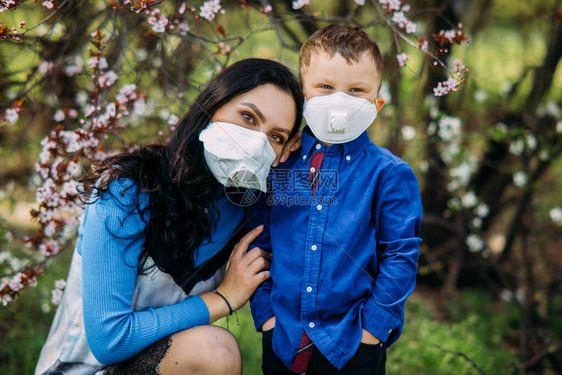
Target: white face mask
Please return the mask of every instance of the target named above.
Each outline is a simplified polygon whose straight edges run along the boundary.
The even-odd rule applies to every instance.
[[[199,139],[204,145],[204,156],[210,170],[218,181],[225,186],[252,188],[267,192],[267,178],[271,164],[276,160],[276,154],[267,137],[264,133],[248,129],[237,125],[224,122],[212,122],[200,133]]]
[[[373,122],[376,118],[377,114],[377,110],[375,105],[366,99],[352,96],[339,92],[325,96],[317,96],[305,102],[303,115],[307,123],[318,140],[328,143],[336,144],[349,142],[360,136]]]

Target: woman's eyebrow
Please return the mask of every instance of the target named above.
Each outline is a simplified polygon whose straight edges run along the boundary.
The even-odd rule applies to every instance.
[[[288,129],[280,127],[276,127],[271,130],[274,130],[287,134],[287,136],[290,136],[291,132]]]
[[[241,103],[241,104],[251,108],[258,116],[262,122],[266,122],[266,120],[264,116],[257,106],[255,104],[251,103]]]

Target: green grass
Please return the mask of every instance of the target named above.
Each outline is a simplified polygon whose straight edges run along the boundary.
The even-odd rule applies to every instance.
[[[406,307],[406,324],[401,339],[388,349],[387,374],[403,374],[462,375],[479,374],[474,365],[459,355],[450,352],[463,353],[488,374],[500,374],[511,373],[515,363],[514,354],[503,347],[503,340],[516,318],[515,311],[512,306],[502,305],[498,308],[492,305],[491,301],[484,292],[463,292],[463,308],[456,304],[450,305],[452,315],[456,317],[454,322],[440,322],[436,320],[426,301],[416,295],[410,298]],[[230,330],[238,339],[243,354],[244,374],[261,374],[261,335],[255,332],[247,304],[238,314],[240,323],[237,327],[234,316],[229,319]],[[223,319],[216,324],[226,328],[226,320]]]
[[[414,293],[406,305],[406,324],[401,339],[388,349],[387,374],[430,374],[434,375],[467,374],[479,374],[472,364],[460,356],[450,352],[459,352],[464,354],[490,375],[511,373],[515,362],[514,355],[504,347],[504,339],[517,322],[516,312],[512,306],[494,303],[485,292],[468,291],[462,294],[463,304],[449,303],[449,312],[454,322],[437,321],[427,301]],[[54,262],[44,276],[40,278],[38,288],[28,288],[18,300],[0,309],[0,336],[4,345],[0,345],[0,374],[32,374],[40,351],[45,339],[55,310],[51,304],[51,311],[45,312],[44,306],[50,303],[50,292],[56,279],[66,277],[66,265],[70,254],[65,253]],[[236,317],[230,317],[228,324],[230,330],[238,339],[243,355],[244,374],[261,374],[261,334],[255,332],[248,304],[237,313],[241,325],[236,325]],[[215,323],[226,328],[226,318]]]

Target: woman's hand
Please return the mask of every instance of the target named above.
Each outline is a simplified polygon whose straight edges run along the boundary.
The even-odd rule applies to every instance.
[[[248,233],[241,239],[231,255],[228,268],[223,281],[217,289],[217,291],[224,295],[229,302],[233,310],[238,310],[246,303],[260,283],[261,283],[270,277],[269,264],[270,254],[258,247],[256,247],[247,252],[247,250],[253,240],[259,236],[263,230],[263,224]]]
[[[372,345],[379,344],[380,342],[380,340],[371,334],[371,333],[364,329],[362,329],[362,336],[361,343]]]
[[[291,152],[298,150],[301,146],[302,136],[302,129],[299,129],[297,133],[285,144],[282,150],[281,154],[278,159],[276,159],[272,165],[273,167],[277,167],[281,161],[282,164],[287,160]]]
[[[267,321],[262,324],[261,328],[262,332],[264,332],[274,328],[275,326],[276,321],[276,317],[274,316],[270,318]]]

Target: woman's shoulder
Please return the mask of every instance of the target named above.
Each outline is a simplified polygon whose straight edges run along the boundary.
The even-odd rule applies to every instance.
[[[119,211],[128,214],[142,214],[145,222],[149,219],[147,210],[149,202],[149,194],[145,191],[141,190],[137,182],[131,179],[123,177],[119,177],[109,181],[105,181],[101,182],[101,186],[98,185],[99,191],[94,192],[95,198],[89,202],[98,208],[94,211],[98,211],[104,206],[111,210],[114,215],[120,216]],[[103,175],[100,180],[104,178]]]

